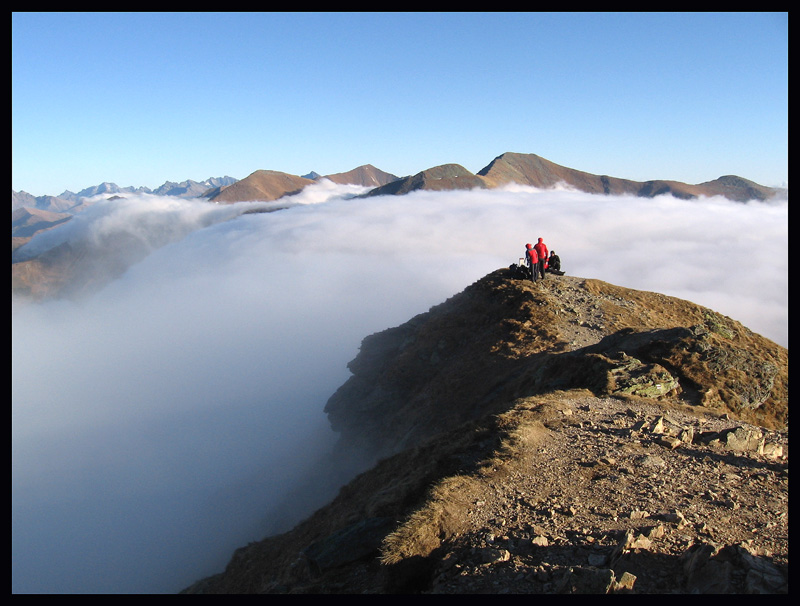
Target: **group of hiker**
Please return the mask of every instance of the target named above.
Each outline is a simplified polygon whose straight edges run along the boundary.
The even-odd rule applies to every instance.
[[[556,255],[555,251],[549,251],[548,257],[548,249],[541,236],[535,246],[530,243],[526,244],[525,259],[526,266],[529,274],[529,278],[534,282],[545,277],[546,273],[552,273],[558,275],[562,275],[560,258]]]

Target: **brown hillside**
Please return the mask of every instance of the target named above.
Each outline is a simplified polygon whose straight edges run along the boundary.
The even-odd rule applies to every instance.
[[[662,180],[640,182],[584,172],[559,165],[533,154],[524,154],[508,152],[497,157],[486,167],[478,172],[478,176],[484,179],[488,187],[498,187],[511,183],[523,184],[546,189],[562,183],[584,192],[596,194],[627,194],[645,197],[667,194],[683,199],[719,195],[735,201],[765,200],[775,196],[778,191],[735,176],[725,176],[713,181],[692,185],[676,181]]]
[[[500,269],[405,324],[367,337],[350,367],[353,375],[330,399],[325,410],[341,435],[338,456],[358,452],[384,458],[341,488],[336,498],[290,531],[238,548],[225,570],[186,589],[188,593],[788,593],[788,351],[728,318],[684,300],[570,276],[552,277],[535,284]],[[331,476],[336,456],[320,464],[320,479]]]
[[[12,254],[12,295],[38,300],[49,298],[80,298],[94,292],[109,282],[121,276],[128,267],[146,257],[150,250],[149,246],[135,235],[122,233],[111,237],[100,238],[92,242],[66,243],[56,246],[33,258],[15,262]]]
[[[736,201],[759,200],[765,200],[775,195],[776,191],[775,189],[763,186],[743,178],[731,175],[726,175],[715,180],[698,185],[706,195],[720,195]]]
[[[404,177],[372,190],[366,194],[367,196],[388,195],[400,195],[419,190],[443,191],[450,190],[461,190],[479,188],[484,189],[486,185],[483,180],[458,164],[445,164],[428,169],[412,176]]]
[[[12,237],[31,237],[39,231],[52,228],[71,219],[73,215],[65,213],[59,213],[28,207],[22,207],[12,212]]]
[[[258,170],[243,179],[224,188],[218,193],[210,197],[210,201],[220,203],[230,203],[244,201],[272,201],[284,196],[299,192],[307,185],[312,184],[313,180],[277,171],[267,170]]]
[[[614,194],[635,193],[636,189],[632,182],[616,178],[596,175],[558,165],[534,154],[509,153],[497,157],[486,167],[477,173],[491,187],[499,187],[510,183],[514,183],[546,189],[564,183],[585,192],[599,194]]]
[[[47,259],[32,259],[27,261],[12,264],[12,295],[33,300],[40,300],[51,296],[53,292],[61,290],[65,285],[64,275],[68,272],[64,267],[53,263],[48,263]]]
[[[323,177],[339,184],[352,184],[367,187],[378,187],[396,180],[397,176],[385,172],[369,164],[367,164],[346,172],[327,175]]]

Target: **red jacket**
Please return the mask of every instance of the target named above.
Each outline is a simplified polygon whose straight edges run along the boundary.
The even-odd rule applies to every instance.
[[[529,248],[531,249],[527,249],[527,254],[529,261],[530,264],[533,265],[537,263],[539,259],[538,254],[535,248]]]
[[[548,256],[548,250],[542,239],[543,238],[539,238],[537,244],[533,248],[537,251],[539,259],[547,260]]]

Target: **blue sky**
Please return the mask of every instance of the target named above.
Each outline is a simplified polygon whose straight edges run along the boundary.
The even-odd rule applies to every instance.
[[[765,185],[788,184],[788,13],[12,13],[12,189],[38,195],[80,190],[104,181],[155,188],[165,182],[229,175],[240,179],[261,168],[297,174],[342,172],[367,163],[402,177],[442,163],[459,163],[475,173],[504,151],[534,153],[571,168],[637,180],[668,178],[695,184],[733,173]]]

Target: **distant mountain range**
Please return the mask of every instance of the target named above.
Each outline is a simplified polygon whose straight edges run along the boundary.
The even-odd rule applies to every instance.
[[[190,198],[199,197],[235,183],[237,179],[226,176],[217,178],[210,178],[200,182],[192,180],[186,180],[179,183],[168,181],[154,190],[146,187],[121,187],[114,183],[104,182],[98,185],[86,188],[77,193],[66,190],[57,196],[46,195],[37,197],[23,191],[18,192],[12,191],[12,212],[22,207],[31,208],[52,212],[66,212],[73,214],[83,209],[83,200],[102,194],[114,195],[137,194],[141,193],[158,195]]]
[[[270,201],[299,192],[305,187],[323,178],[341,184],[351,184],[372,188],[362,196],[401,195],[417,190],[456,190],[501,187],[512,183],[546,189],[562,185],[589,193],[651,197],[668,194],[685,200],[703,196],[721,196],[734,201],[762,200],[788,195],[788,190],[764,186],[738,176],[728,175],[701,184],[689,184],[673,180],[634,181],[605,175],[598,175],[562,166],[534,154],[507,152],[497,157],[475,175],[459,164],[445,164],[427,169],[410,176],[399,177],[367,164],[347,172],[323,175],[313,171],[302,176],[271,170],[258,170],[241,180],[230,177],[211,178],[201,182],[188,180],[177,183],[168,181],[155,190],[144,187],[120,187],[113,183],[102,183],[75,193],[66,191],[56,196],[35,197],[25,192],[12,192],[12,211],[24,207],[60,213],[65,212],[73,214],[82,210],[83,200],[100,194],[119,195],[142,193],[182,197],[202,197],[218,203],[246,201]]]
[[[580,191],[595,194],[633,195],[640,197],[652,197],[664,194],[670,194],[677,198],[688,199],[704,196],[722,196],[735,201],[766,200],[780,193],[777,189],[760,185],[737,176],[724,176],[712,181],[694,185],[671,180],[659,180],[640,182],[602,175],[597,175],[561,166],[534,154],[509,153],[496,157],[491,163],[476,174],[457,164],[448,164],[432,168],[374,189],[367,195],[404,194],[418,189],[433,190],[488,188],[501,187],[512,183],[546,189],[562,184]]]
[[[778,189],[761,185],[738,176],[723,176],[715,180],[694,185],[672,180],[656,180],[641,182],[603,175],[597,175],[558,165],[537,155],[508,152],[497,157],[488,165],[476,174],[457,164],[446,164],[430,168],[413,175],[399,178],[368,165],[347,172],[324,177],[339,183],[351,183],[373,188],[362,196],[401,195],[417,190],[440,190],[490,189],[504,186],[512,183],[546,189],[562,185],[593,194],[631,195],[641,197],[651,197],[668,194],[684,200],[704,196],[722,196],[734,201],[765,200],[787,192]],[[232,185],[222,188],[208,197],[215,202],[256,201],[271,201],[297,192],[321,177],[316,172],[302,177],[276,171],[259,170]]]

